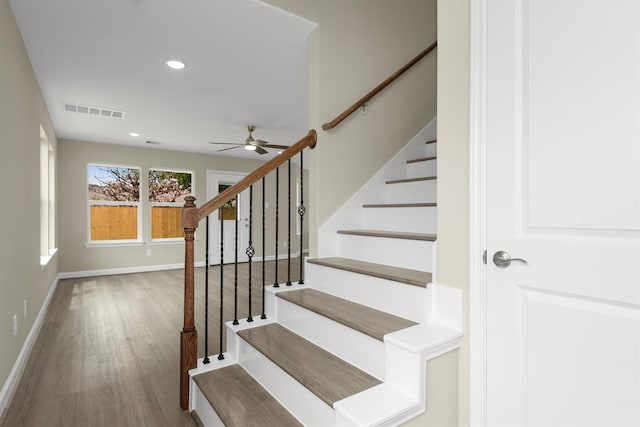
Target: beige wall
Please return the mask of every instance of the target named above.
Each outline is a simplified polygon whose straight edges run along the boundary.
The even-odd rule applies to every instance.
[[[331,120],[398,69],[436,39],[436,0],[321,0],[266,0],[266,2],[320,24],[311,37],[310,98],[310,125],[319,132],[318,146],[312,153],[310,170],[312,183],[311,230],[311,255],[315,254],[315,230],[422,128],[436,115],[436,55],[431,54],[394,84],[370,102],[367,115],[363,116],[358,111],[336,128],[326,132],[321,130],[321,124]]]
[[[250,173],[261,165],[262,161],[172,151],[148,148],[137,148],[117,145],[60,140],[59,153],[60,271],[65,273],[164,265],[184,263],[184,245],[181,241],[172,243],[150,244],[149,205],[145,190],[141,191],[142,239],[146,244],[135,246],[98,247],[87,247],[88,234],[87,195],[87,164],[92,163],[142,167],[141,186],[146,189],[148,168],[161,168],[193,171],[196,202],[199,207],[207,200],[206,176],[208,170]],[[279,246],[281,255],[288,250],[283,244],[286,240],[287,165],[280,167],[280,213]],[[266,200],[269,204],[266,214],[267,223],[273,223],[275,212],[275,178],[269,175],[266,182]],[[197,236],[196,251],[196,261],[204,261],[204,221]],[[297,220],[295,201],[295,180],[299,175],[299,167],[292,162],[292,221]],[[261,221],[261,184],[254,187],[254,214],[257,221]],[[266,234],[266,253],[271,256],[275,251],[275,235]],[[257,256],[261,256],[261,231],[258,226],[254,230],[254,246],[257,251]],[[295,221],[293,227],[291,247],[293,253],[298,252],[299,238],[295,234]],[[151,256],[145,255],[149,248],[152,252]]]
[[[470,53],[469,0],[444,0],[438,2],[438,187],[438,245],[437,264],[438,282],[464,290],[465,304],[465,335],[459,354],[459,426],[469,426],[469,268],[469,103]]]
[[[0,134],[2,149],[0,160],[0,180],[3,184],[3,205],[0,224],[0,388],[4,385],[49,290],[55,280],[58,268],[55,256],[42,271],[40,265],[40,125],[44,128],[54,147],[57,143],[53,129],[28,57],[7,0],[0,0]],[[12,318],[15,313],[18,317],[18,335],[12,336]],[[27,301],[28,315],[23,317],[23,301]]]

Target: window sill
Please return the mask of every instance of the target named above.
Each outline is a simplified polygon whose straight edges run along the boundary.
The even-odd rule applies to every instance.
[[[145,244],[150,246],[159,245],[172,245],[183,244],[184,242],[184,238],[168,238],[166,239],[156,239],[149,241],[145,242]]]
[[[59,248],[54,248],[49,250],[49,254],[48,255],[40,256],[40,265],[41,271],[45,269],[49,263],[53,258],[57,252]]]
[[[121,241],[104,241],[86,242],[85,245],[86,248],[92,248],[113,247],[130,247],[141,246],[145,243],[139,240],[131,241],[119,240]]]

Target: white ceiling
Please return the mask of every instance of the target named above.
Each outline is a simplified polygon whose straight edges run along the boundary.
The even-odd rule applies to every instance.
[[[209,145],[208,141],[243,142],[247,135],[244,125],[255,124],[254,138],[288,146],[306,134],[308,121],[308,36],[315,24],[256,0],[10,0],[11,5],[57,134],[59,138],[215,154],[221,146]],[[126,111],[125,119],[101,117],[64,111],[67,103]],[[262,156],[239,148],[218,154],[265,159],[272,157],[272,153]],[[171,70],[163,63],[172,57],[186,62],[187,68],[182,71]],[[162,142],[159,146],[148,146],[147,140]],[[128,136],[133,131],[141,133],[139,138]]]

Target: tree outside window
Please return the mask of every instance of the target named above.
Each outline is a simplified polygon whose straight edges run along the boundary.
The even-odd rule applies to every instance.
[[[140,168],[88,164],[88,199],[89,205],[90,241],[140,240],[139,232],[140,214],[139,208],[140,198]]]
[[[155,169],[149,169],[149,200],[151,208],[151,239],[163,239],[184,238],[184,233],[181,222],[181,211],[185,201],[185,197],[192,193],[192,172]]]

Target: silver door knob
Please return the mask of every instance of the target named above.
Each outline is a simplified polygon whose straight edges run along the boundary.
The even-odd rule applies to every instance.
[[[504,251],[497,251],[493,256],[493,261],[496,266],[500,268],[506,268],[510,265],[512,261],[518,261],[527,264],[526,260],[518,258],[511,258],[510,254]]]

